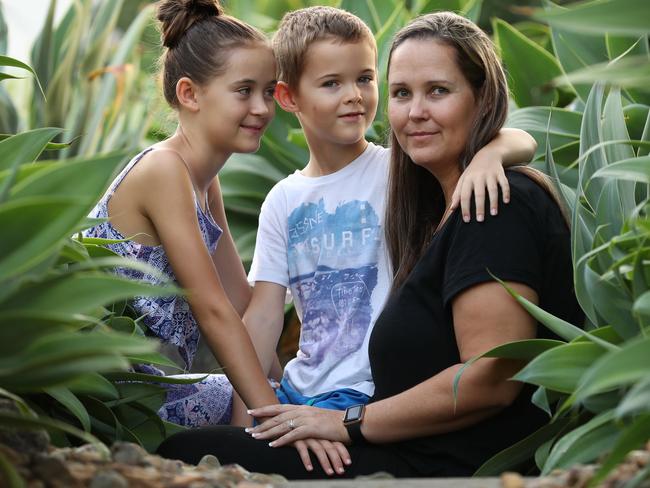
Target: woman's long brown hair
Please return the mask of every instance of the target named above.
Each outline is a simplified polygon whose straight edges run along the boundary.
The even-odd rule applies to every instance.
[[[505,74],[490,38],[471,21],[451,12],[439,12],[422,16],[414,20],[395,35],[389,55],[388,72],[392,55],[401,44],[410,39],[432,41],[432,49],[436,48],[435,41],[454,47],[459,68],[472,87],[478,108],[465,149],[459,159],[459,169],[464,170],[476,153],[496,136],[506,120],[508,109],[508,88]],[[397,289],[405,280],[427,247],[443,216],[446,207],[443,191],[437,179],[427,170],[415,164],[398,143],[395,134],[391,132],[391,158],[385,234],[394,274],[393,290]],[[525,172],[555,197],[552,186],[541,172],[526,168]]]

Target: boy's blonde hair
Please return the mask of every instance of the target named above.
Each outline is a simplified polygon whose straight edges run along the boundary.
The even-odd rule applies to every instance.
[[[309,46],[314,42],[325,39],[332,39],[346,43],[352,43],[364,40],[368,40],[376,51],[376,44],[373,34],[365,23],[359,18],[353,14],[344,10],[331,7],[317,6],[296,10],[285,14],[273,39],[272,44],[278,67],[278,80],[286,83],[291,87],[296,87],[306,64],[306,56]]]

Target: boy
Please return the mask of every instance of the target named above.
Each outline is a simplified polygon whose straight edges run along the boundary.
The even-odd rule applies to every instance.
[[[252,299],[244,317],[263,369],[275,378],[279,373],[275,349],[282,330],[286,289],[290,289],[302,326],[298,354],[285,367],[281,383],[276,393],[281,403],[306,404],[343,410],[349,406],[367,402],[374,391],[368,359],[367,347],[371,329],[388,295],[392,276],[383,236],[383,222],[389,158],[389,150],[366,141],[364,135],[375,116],[378,100],[376,43],[370,30],[359,18],[343,10],[327,7],[311,7],[288,13],[283,19],[272,42],[280,73],[275,98],[283,109],[296,114],[304,131],[310,152],[308,164],[276,185],[269,193],[261,209],[256,246],[248,281],[255,283]],[[529,137],[516,134],[507,142],[520,148],[518,156],[511,149],[507,155],[519,161],[532,155],[534,144]],[[241,406],[234,411],[233,423],[245,423]]]

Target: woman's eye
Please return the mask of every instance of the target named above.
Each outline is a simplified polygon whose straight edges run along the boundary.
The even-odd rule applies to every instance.
[[[401,98],[408,96],[409,92],[405,89],[401,88],[396,90],[395,90],[392,97]]]
[[[448,93],[448,91],[446,88],[442,87],[435,87],[430,91],[435,95],[442,95]]]

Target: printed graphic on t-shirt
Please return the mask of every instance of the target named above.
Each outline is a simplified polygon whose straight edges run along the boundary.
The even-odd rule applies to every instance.
[[[333,214],[326,212],[322,198],[318,204],[306,203],[295,209],[288,217],[290,286],[303,315],[300,349],[306,365],[318,366],[326,356],[330,361],[341,359],[358,350],[362,345],[372,318],[371,296],[377,284],[378,272],[378,246],[376,241],[380,238],[380,226],[377,214],[368,202],[356,200],[339,205]]]

